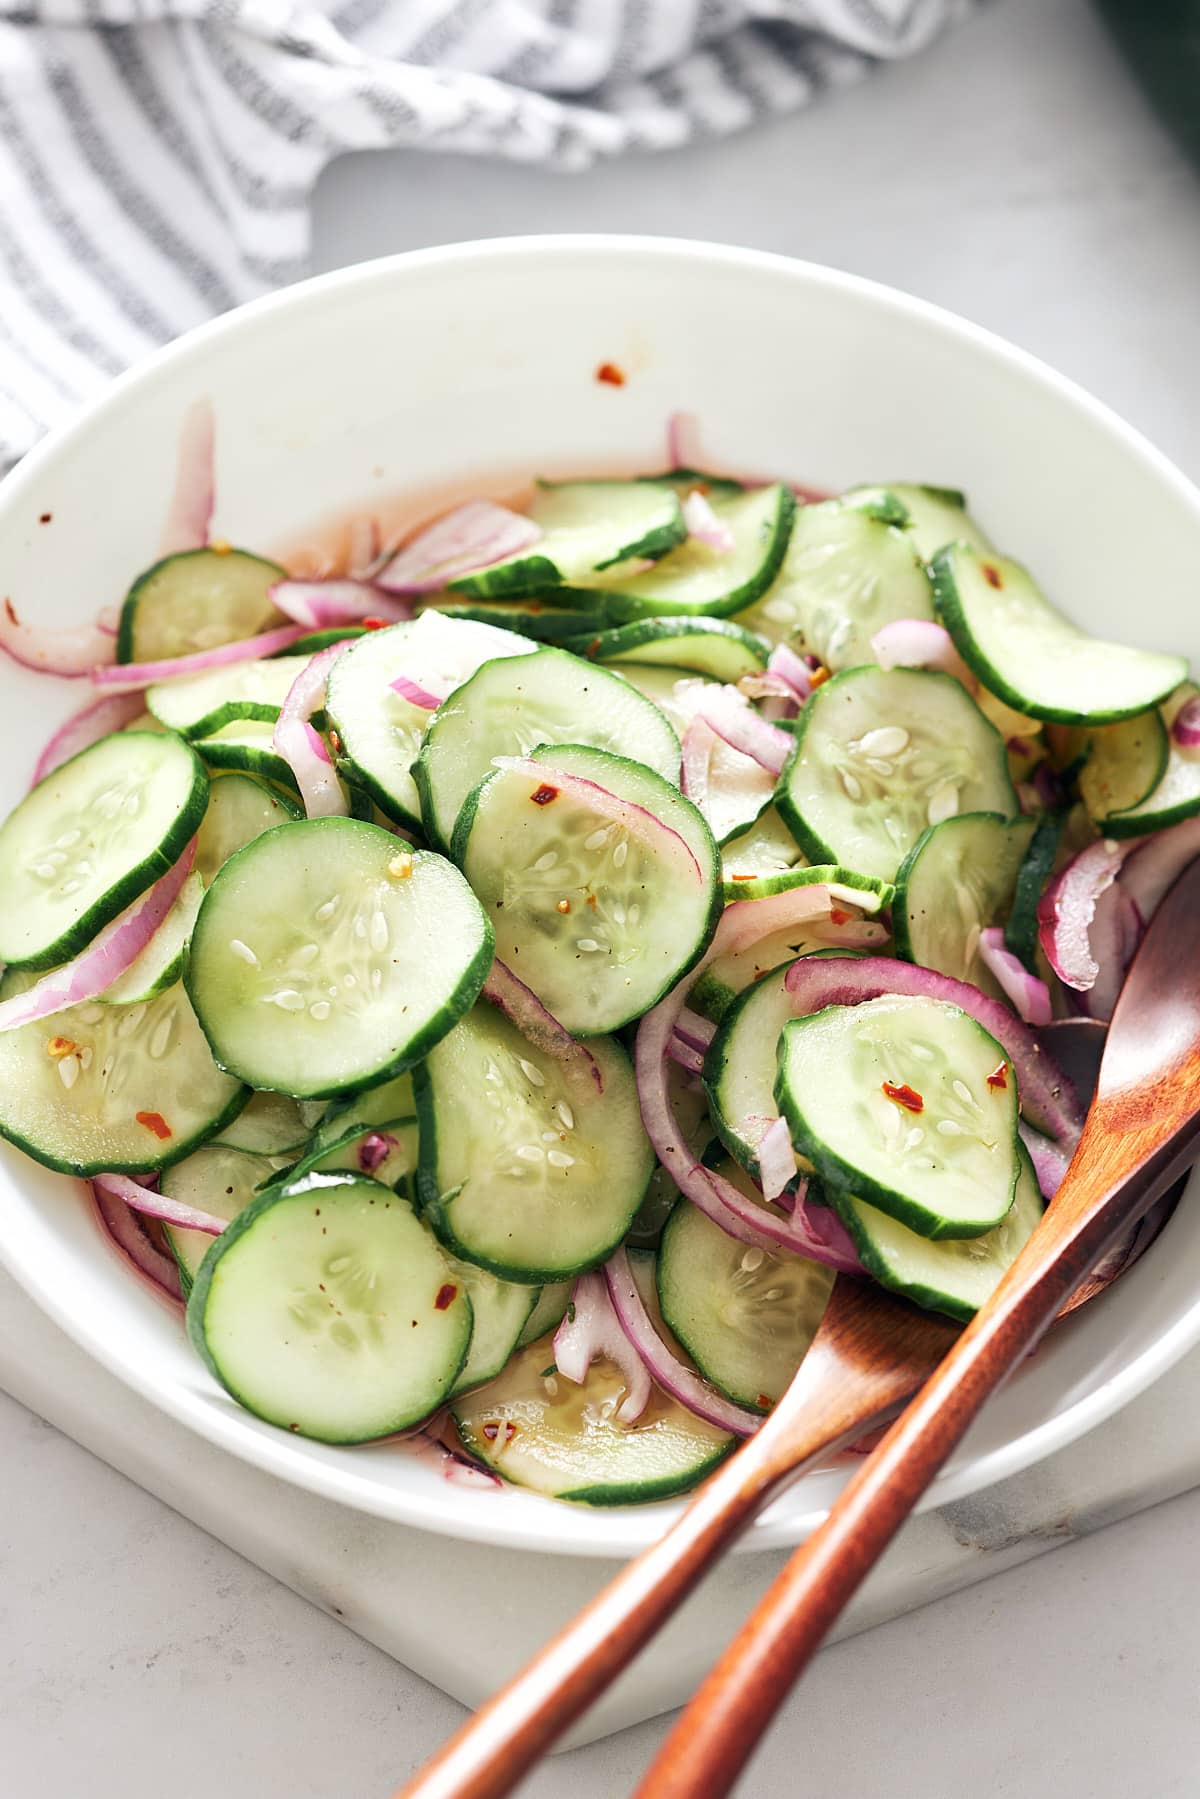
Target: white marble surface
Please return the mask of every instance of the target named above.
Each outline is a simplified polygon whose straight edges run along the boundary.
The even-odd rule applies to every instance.
[[[613,228],[704,236],[780,249],[870,274],[947,304],[1038,352],[1115,404],[1191,471],[1200,475],[1200,422],[1191,374],[1200,363],[1200,184],[1161,135],[1081,0],[995,0],[923,59],[746,139],[573,178],[398,154],[335,165],[317,197],[317,256],[322,267],[424,243],[519,231]],[[184,1799],[378,1799],[452,1727],[460,1708],[8,1400],[0,1399],[0,1790],[6,1799],[158,1799],[167,1786]],[[744,1784],[746,1795],[846,1793],[895,1799],[1161,1799],[1195,1792],[1200,1746],[1195,1670],[1200,1661],[1200,1616],[1194,1603],[1200,1499],[1195,1493],[825,1652]],[[547,1797],[566,1779],[577,1799],[605,1799],[629,1791],[663,1729],[653,1722],[578,1752],[534,1777],[526,1790]]]

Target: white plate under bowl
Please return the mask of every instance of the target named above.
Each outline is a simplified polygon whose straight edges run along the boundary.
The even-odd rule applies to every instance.
[[[713,464],[829,485],[903,478],[961,486],[998,544],[1032,565],[1051,594],[1076,621],[1133,643],[1200,654],[1194,571],[1200,564],[1200,496],[1173,466],[1107,410],[1033,359],[940,310],[843,274],[745,250],[636,238],[551,238],[470,244],[401,256],[302,284],[195,332],[116,384],[99,404],[32,454],[0,488],[0,588],[22,616],[47,625],[77,621],[116,601],[157,550],[184,412],[200,396],[214,402],[218,433],[217,534],[255,549],[296,541],[310,523],[406,490],[459,484],[477,468],[526,472],[663,466],[665,419],[682,407],[700,419],[704,452]],[[101,1236],[83,1187],[39,1168],[5,1145],[0,1152],[0,1256],[33,1297],[102,1363],[200,1434],[285,1479],[355,1507],[441,1533],[543,1552],[603,1556],[633,1552],[659,1534],[678,1506],[589,1510],[510,1490],[498,1495],[461,1489],[394,1448],[340,1449],[303,1441],[258,1422],[218,1390],[187,1345],[176,1316],[128,1272]],[[1182,1204],[1158,1244],[1117,1287],[1066,1324],[990,1405],[926,1498],[935,1505],[983,1488],[1064,1445],[1132,1398],[1200,1338],[1200,1205]],[[53,722],[81,701],[80,685],[26,675],[7,662],[0,670],[7,752],[0,767],[0,807],[15,802]],[[811,1529],[846,1477],[841,1469],[806,1476],[748,1536],[749,1548],[796,1542]],[[628,378],[620,388],[594,379],[601,362],[618,363]]]

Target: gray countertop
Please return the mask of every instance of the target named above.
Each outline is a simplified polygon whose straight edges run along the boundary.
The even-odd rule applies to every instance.
[[[708,237],[780,250],[872,275],[949,306],[1038,353],[1112,403],[1192,473],[1199,476],[1200,183],[1162,134],[1081,0],[993,0],[924,56],[742,139],[602,167],[580,178],[404,153],[348,158],[330,169],[317,194],[315,242],[321,268],[420,244],[519,232],[614,229]],[[380,1799],[456,1723],[460,1708],[8,1400],[0,1397],[0,1787],[5,1799],[158,1799],[168,1789],[186,1799]],[[863,1799],[1161,1799],[1195,1792],[1200,1753],[1200,1616],[1194,1602],[1200,1495],[1195,1493],[836,1647],[823,1655],[742,1787],[747,1795],[848,1793]],[[540,1771],[525,1790],[548,1799],[566,1778],[576,1799],[610,1799],[629,1790],[663,1732],[660,1720],[594,1745]]]

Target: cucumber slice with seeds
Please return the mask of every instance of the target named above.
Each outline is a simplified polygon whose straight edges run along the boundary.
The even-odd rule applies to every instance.
[[[588,633],[567,639],[565,647],[596,662],[642,663],[654,666],[664,665],[685,673],[701,674],[721,682],[735,683],[745,676],[759,673],[767,661],[768,649],[764,641],[729,620],[702,616],[682,621],[678,618],[648,618],[594,634]]]
[[[1007,996],[978,955],[981,930],[1004,922],[1009,913],[1019,871],[1036,830],[1033,818],[1006,819],[995,813],[969,813],[945,821],[923,832],[897,873],[893,924],[897,953],[909,961],[969,983],[999,999]]]
[[[738,898],[742,882],[771,876],[805,864],[803,852],[775,805],[771,804],[764,809],[750,826],[724,839],[722,846],[722,873],[726,903]]]
[[[416,1424],[436,1410],[451,1390],[467,1355],[472,1325],[471,1301],[431,1234],[406,1201],[377,1183],[355,1175],[310,1173],[294,1183],[268,1188],[239,1214],[205,1254],[186,1312],[189,1337],[211,1372],[241,1405],[272,1424],[324,1442],[349,1443],[379,1439]]]
[[[415,1179],[418,1157],[419,1135],[414,1118],[402,1121],[389,1121],[386,1126],[376,1126],[367,1131],[353,1126],[339,1137],[315,1147],[295,1165],[293,1177],[315,1170],[325,1172],[369,1173],[371,1178],[415,1201]],[[387,1152],[381,1161],[365,1166],[361,1156],[368,1139],[383,1138]]]
[[[265,1091],[253,1092],[238,1116],[223,1127],[212,1142],[226,1148],[243,1150],[261,1156],[286,1155],[290,1160],[302,1151],[310,1135],[301,1106],[289,1096]]]
[[[1168,741],[1168,756],[1164,770],[1153,788],[1135,805],[1126,810],[1112,812],[1102,821],[1105,835],[1120,839],[1166,828],[1200,812],[1200,753],[1178,744],[1170,733],[1170,727],[1181,708],[1200,691],[1193,682],[1185,682],[1161,708]]]
[[[204,893],[204,883],[194,871],[187,879],[173,907],[138,956],[125,970],[96,1000],[101,1004],[124,1005],[145,1002],[176,983],[182,975],[187,948]]]
[[[786,1389],[818,1329],[834,1282],[833,1271],[800,1255],[781,1250],[747,1246],[731,1237],[691,1203],[684,1200],[675,1208],[665,1228],[657,1262],[657,1288],[664,1321],[707,1380],[732,1401],[751,1410],[767,1412]]]
[[[45,1166],[79,1176],[106,1171],[139,1174],[160,1169],[228,1126],[246,1100],[245,1087],[216,1066],[181,983],[141,1005],[107,1006],[91,1002],[68,1008],[48,1021],[38,1021],[0,1035],[0,1134]],[[26,990],[34,976],[11,970],[0,983],[0,998]]]
[[[500,755],[526,755],[543,743],[585,744],[636,760],[677,786],[680,754],[678,739],[661,712],[618,676],[585,663],[565,651],[545,647],[532,654],[484,664],[434,715],[413,770],[426,830],[434,843],[448,847],[462,805]]]
[[[907,533],[853,505],[830,501],[800,507],[780,574],[768,592],[736,621],[772,642],[785,642],[815,654],[826,667],[839,671],[875,661],[870,639],[883,625],[901,618],[932,619],[933,601],[927,574]]]
[[[275,749],[273,743],[274,726],[270,721],[234,720],[209,737],[193,740],[192,746],[207,769],[246,772],[254,777],[274,783],[294,793],[298,791],[293,771],[288,763]]]
[[[132,586],[122,606],[117,639],[117,661],[122,663],[155,661],[183,656],[247,638],[288,622],[270,599],[270,588],[287,577],[283,567],[244,551],[204,548],[170,555],[145,571]]]
[[[991,691],[1027,715],[1067,724],[1111,723],[1150,709],[1187,678],[1187,663],[1182,657],[1148,652],[1091,637],[1064,618],[1041,593],[1028,571],[1017,562],[955,543],[938,552],[931,567],[937,610],[962,657]]]
[[[1078,777],[1078,790],[1091,818],[1102,827],[1110,813],[1134,808],[1146,799],[1162,778],[1167,766],[1169,737],[1160,712],[1155,710],[1113,725],[1094,728],[1090,734],[1086,761]]]
[[[630,559],[661,556],[688,535],[679,500],[671,488],[643,482],[596,481],[540,484],[528,512],[543,532],[537,543],[507,560],[449,582],[450,591],[493,597],[533,594],[584,580]]]
[[[904,527],[919,556],[926,564],[946,545],[962,541],[986,555],[994,547],[967,510],[966,496],[958,489],[917,484],[891,483],[884,488],[854,488],[842,499],[860,504],[866,500],[888,498],[898,502],[908,515]]]
[[[455,830],[453,852],[494,927],[497,956],[514,969],[567,1031],[586,1036],[617,1029],[647,1012],[701,954],[716,925],[721,906],[716,845],[702,816],[679,791],[640,764],[584,746],[537,750],[531,762],[494,770],[469,797]],[[648,814],[664,828],[647,832],[612,817],[609,795]],[[570,774],[581,784],[559,789],[553,782],[556,772]]]
[[[202,765],[189,747],[173,734],[129,731],[106,737],[55,769],[20,802],[0,827],[0,958],[12,966],[43,970],[64,961],[88,945],[103,927],[176,863],[201,821],[208,796],[208,782]]]
[[[1016,1078],[1005,1052],[992,1036],[959,1008],[928,998],[889,995],[854,1006],[836,1006],[784,1023],[779,1043],[776,1099],[798,1151],[810,1160],[828,1186],[849,1190],[927,1238],[979,1236],[995,1228],[1011,1208],[1018,1169]]]
[[[329,673],[325,714],[339,741],[338,766],[349,781],[365,790],[388,817],[411,826],[420,826],[420,800],[410,772],[433,715],[392,689],[391,682],[401,675],[438,696],[451,694],[490,660],[526,656],[537,647],[514,632],[427,612],[415,621],[371,633],[339,658]]]
[[[811,861],[837,863],[888,881],[926,827],[961,812],[994,811],[1013,817],[1019,809],[1008,773],[1003,739],[953,676],[927,671],[865,667],[843,673],[820,686],[800,714],[794,749],[780,779],[777,805]]]
[[[164,1172],[159,1188],[165,1195],[217,1217],[232,1220],[255,1198],[257,1191],[287,1164],[279,1155],[256,1154],[222,1145],[205,1145]],[[185,1300],[189,1294],[202,1262],[214,1239],[206,1232],[164,1225],[164,1233],[179,1270]]]
[[[197,837],[196,871],[207,886],[230,857],[262,833],[278,825],[304,816],[301,807],[287,795],[252,776],[236,772],[216,774],[211,780],[207,807]]]
[[[833,1192],[833,1203],[854,1241],[865,1268],[878,1282],[919,1304],[965,1322],[985,1303],[1040,1221],[1045,1208],[1028,1154],[1018,1141],[1019,1172],[1012,1207],[995,1230],[971,1239],[930,1241],[869,1204],[849,1194]]]
[[[594,602],[596,590],[601,589],[613,624],[643,618],[685,614],[690,615],[728,616],[750,606],[771,584],[783,560],[796,508],[791,490],[781,485],[713,498],[713,509],[734,536],[734,549],[723,553],[692,537],[661,558],[654,568],[616,582],[599,575],[572,591],[572,602],[584,606]]]
[[[486,1005],[477,1007],[434,1049],[414,1074],[420,1129],[419,1191],[425,1214],[447,1249],[507,1279],[533,1284],[559,1280],[601,1262],[623,1237],[645,1191],[655,1161],[641,1124],[636,1088],[627,1056],[614,1039],[596,1038],[588,1045],[603,1078],[603,1090],[529,1043],[503,1015]]]
[[[263,834],[224,865],[207,894],[194,931],[186,979],[191,998],[218,1061],[255,1085],[305,1098],[333,1096],[404,1072],[446,1033],[476,998],[493,956],[492,932],[484,913],[458,870],[442,858],[418,849],[398,856],[395,838],[378,827],[346,817],[299,821]]]
[[[721,1013],[720,1025],[705,1057],[703,1082],[714,1127],[729,1153],[756,1181],[760,1176],[758,1152],[763,1136],[780,1115],[774,1092],[777,1069],[777,1049],[784,1024],[796,1014],[784,979],[795,958],[790,958],[727,999]]]
[[[146,704],[149,712],[167,728],[189,738],[210,736],[235,720],[275,721],[296,677],[308,665],[309,656],[290,654],[270,659],[254,660],[156,684],[147,689]]]

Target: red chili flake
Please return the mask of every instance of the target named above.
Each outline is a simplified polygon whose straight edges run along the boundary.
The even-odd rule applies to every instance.
[[[1007,1065],[1003,1061],[996,1069],[986,1077],[987,1084],[991,1087],[997,1089],[1007,1089]]]
[[[810,686],[814,689],[827,681],[830,677],[830,671],[823,666],[819,666],[810,674]]]
[[[999,570],[996,566],[990,563],[982,563],[981,568],[985,578],[993,588],[1000,590],[1003,586],[1003,579]]]
[[[227,555],[232,552],[232,544],[224,538],[211,538],[208,547],[216,555]]]
[[[915,1114],[923,1111],[925,1103],[922,1096],[907,1084],[898,1085],[885,1081],[882,1085],[882,1091],[888,1099]]]
[[[584,652],[585,657],[594,660],[600,646],[600,639],[597,637],[590,641]]]
[[[482,1430],[484,1437],[490,1442],[494,1441],[500,1432],[500,1421],[489,1421],[483,1425]],[[517,1428],[515,1424],[507,1420],[504,1423],[504,1443],[509,1442],[516,1433]]]
[[[555,787],[547,784],[542,784],[531,796],[532,803],[543,806],[551,802],[558,797],[559,790]]]
[[[364,629],[370,631],[381,629],[387,625],[387,620],[378,616],[372,615],[363,618],[361,622]]]
[[[39,524],[46,525],[52,521],[52,514],[49,512],[45,512],[39,516]]]
[[[735,873],[731,878],[736,881],[748,881],[757,878],[753,873]]]
[[[843,925],[849,922],[850,915],[842,909],[835,908],[830,911],[831,922],[836,925]]]
[[[774,1401],[767,1395],[760,1393],[757,1397],[757,1403],[761,1409],[769,1409],[773,1407]]]
[[[340,754],[342,746],[340,737],[336,730],[329,730],[329,743],[335,754]]]
[[[4,601],[4,608],[9,621],[15,626],[19,624],[19,620],[16,611],[10,598],[6,597]]]
[[[442,1311],[447,1310],[457,1297],[458,1293],[457,1286],[451,1283],[446,1283],[440,1289],[435,1300],[435,1309]]]
[[[589,908],[594,909],[597,907],[597,897],[593,894],[589,894],[586,899],[586,903]]]
[[[624,386],[626,382],[626,377],[622,369],[613,362],[605,361],[597,367],[594,378],[597,382],[618,387]]]
[[[569,914],[571,910],[571,904],[569,900],[565,898],[557,902],[556,909],[560,914],[565,915]]]
[[[172,1137],[172,1130],[159,1112],[139,1111],[135,1115],[136,1122],[149,1130],[160,1140],[166,1140]]]

